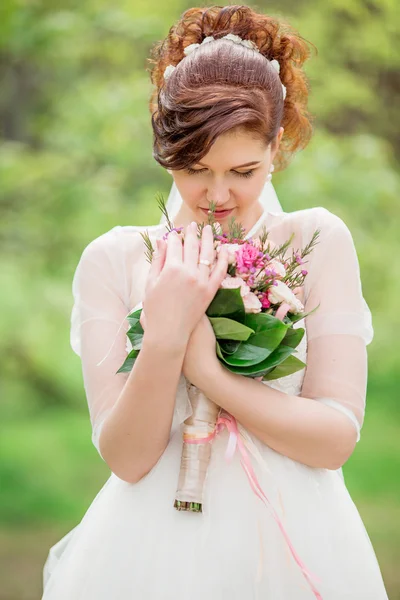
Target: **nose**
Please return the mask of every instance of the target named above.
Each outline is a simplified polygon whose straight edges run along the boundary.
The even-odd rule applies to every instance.
[[[207,200],[210,204],[213,200],[216,205],[217,210],[225,204],[229,202],[230,198],[230,194],[229,187],[224,182],[220,182],[214,181],[212,185],[210,185],[207,191]]]

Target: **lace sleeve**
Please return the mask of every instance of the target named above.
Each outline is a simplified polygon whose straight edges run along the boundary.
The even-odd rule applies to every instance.
[[[128,373],[115,374],[126,358],[126,332],[129,327],[126,317],[129,312],[125,297],[126,283],[123,264],[119,257],[120,250],[117,246],[116,234],[112,230],[92,241],[84,250],[75,272],[72,285],[74,301],[71,317],[71,328],[70,339],[73,350],[81,359],[83,379],[92,427],[92,440],[100,455],[98,440],[101,426],[105,418],[115,403],[125,384]]]
[[[368,360],[366,346],[371,342],[374,335],[370,310],[363,296],[358,258],[351,233],[344,221],[325,209],[319,210],[320,241],[314,249],[305,283],[305,313],[320,304],[319,308],[305,319],[306,323],[308,344],[307,365],[301,393],[306,397],[316,399],[346,414],[356,428],[358,441],[364,418],[367,383]]]

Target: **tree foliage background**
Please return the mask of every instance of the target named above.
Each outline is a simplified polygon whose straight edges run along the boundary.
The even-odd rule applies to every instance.
[[[151,45],[166,36],[169,27],[190,4],[179,0],[147,2],[119,0],[111,4],[98,0],[56,2],[52,0],[3,0],[0,9],[0,290],[0,367],[1,377],[0,460],[0,575],[7,584],[0,589],[0,600],[37,599],[41,589],[41,569],[49,548],[79,521],[110,473],[91,445],[89,421],[79,361],[69,345],[69,322],[72,305],[71,281],[82,250],[91,240],[116,225],[157,223],[160,217],[154,197],[159,190],[167,197],[172,179],[152,158],[152,136],[148,106],[151,88],[147,59]],[[366,418],[360,442],[344,469],[346,483],[372,539],[391,598],[400,598],[400,576],[396,566],[400,558],[399,444],[400,420],[398,404],[400,351],[397,339],[399,328],[400,263],[397,259],[400,219],[399,188],[399,98],[398,7],[395,0],[283,0],[250,4],[253,8],[288,19],[319,51],[304,67],[311,84],[310,109],[316,117],[315,134],[309,146],[295,157],[288,170],[274,175],[274,185],[285,211],[321,205],[341,216],[351,229],[359,257],[364,295],[372,312],[375,337],[369,348],[369,379]]]

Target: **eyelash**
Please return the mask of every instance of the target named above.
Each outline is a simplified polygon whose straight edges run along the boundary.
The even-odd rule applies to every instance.
[[[251,177],[254,173],[254,169],[246,172],[241,173],[234,171],[234,173],[241,177],[247,177],[245,178]],[[196,170],[189,168],[187,168],[187,172],[190,174],[195,174],[203,172],[205,169]]]

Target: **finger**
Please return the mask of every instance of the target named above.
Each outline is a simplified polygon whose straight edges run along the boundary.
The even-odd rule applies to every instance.
[[[293,291],[293,292],[298,299],[302,302],[304,301],[304,286],[297,286]]]
[[[144,331],[146,327],[146,320],[144,310],[142,309],[140,316],[139,321],[143,329]]]
[[[180,236],[177,232],[173,230],[168,234],[166,242],[167,247],[166,254],[165,265],[176,265],[182,264],[183,260],[183,251],[182,240]]]
[[[200,263],[198,266],[199,278],[204,281],[208,281],[211,270],[211,266],[214,262],[215,255],[214,246],[214,238],[212,229],[210,225],[206,225],[202,231],[200,252],[199,255],[199,260],[205,260],[210,262],[210,266]]]
[[[145,288],[147,294],[153,284],[156,280],[160,273],[163,267],[165,262],[166,252],[166,244],[165,240],[156,239],[156,248],[153,253],[151,265],[148,273]]]
[[[152,274],[156,277],[159,275],[164,265],[166,256],[166,250],[167,246],[166,241],[161,239],[156,239],[156,249],[153,255],[153,259],[151,264]]]
[[[229,256],[228,246],[222,245],[218,254],[217,262],[216,262],[212,271],[209,278],[210,291],[214,296],[219,288],[222,281],[226,276],[228,270],[229,264],[228,260]]]
[[[184,246],[184,263],[192,273],[197,273],[197,267],[199,256],[200,245],[197,233],[197,222],[192,222],[187,228],[185,233]]]

